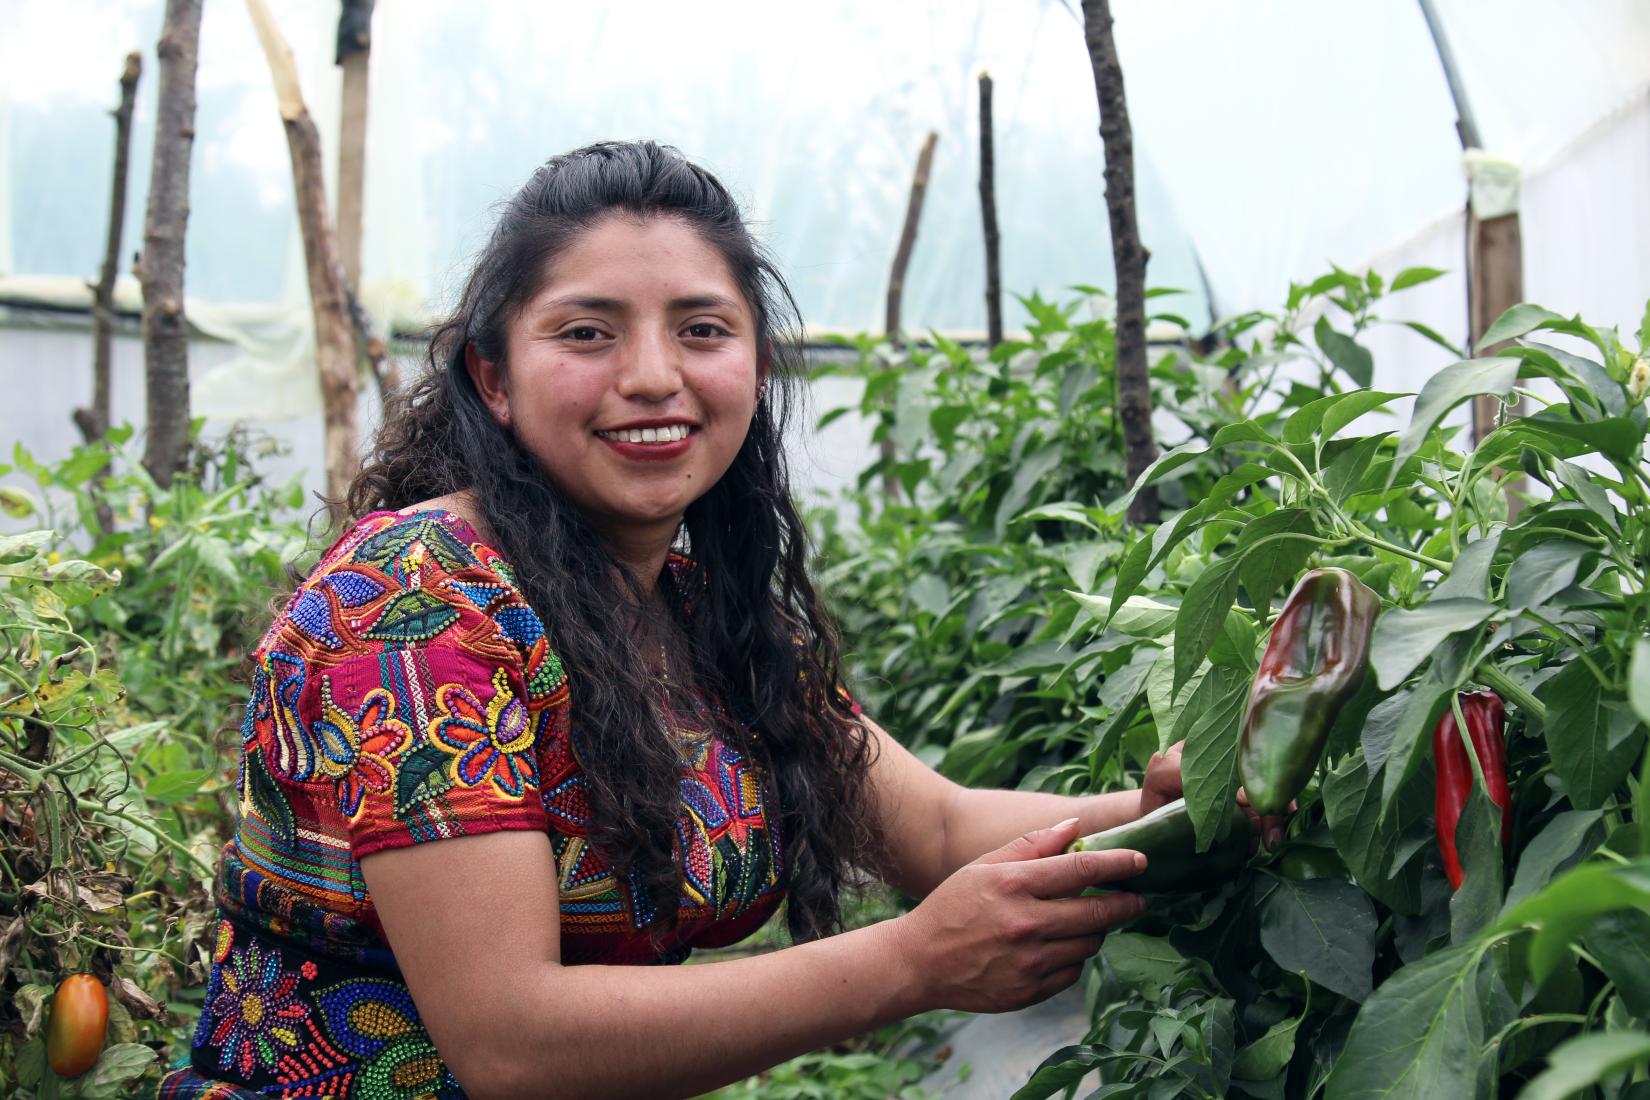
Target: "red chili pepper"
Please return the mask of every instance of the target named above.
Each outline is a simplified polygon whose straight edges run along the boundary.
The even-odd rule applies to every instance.
[[[1472,762],[1458,730],[1453,707],[1445,712],[1432,733],[1436,776],[1435,813],[1439,848],[1451,886],[1458,890],[1465,878],[1455,843],[1456,828],[1472,790],[1474,779]],[[1458,695],[1459,705],[1492,802],[1501,810],[1502,842],[1504,850],[1511,846],[1511,798],[1508,780],[1504,735],[1504,702],[1492,691],[1480,691]]]

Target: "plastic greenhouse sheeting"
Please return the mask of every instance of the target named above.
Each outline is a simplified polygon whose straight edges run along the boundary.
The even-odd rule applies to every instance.
[[[711,167],[740,195],[791,281],[811,327],[876,330],[917,150],[929,128],[941,135],[903,310],[907,328],[977,331],[984,327],[982,240],[978,216],[976,74],[986,68],[996,80],[997,191],[1006,290],[1064,297],[1073,283],[1111,284],[1097,109],[1076,0],[849,0],[804,6],[763,3],[566,5],[517,0],[470,4],[403,0],[379,5],[374,20],[363,295],[380,319],[414,324],[447,306],[497,203],[548,155],[598,138],[655,136]],[[1429,263],[1453,275],[1405,293],[1389,312],[1424,321],[1462,343],[1466,324],[1460,213],[1467,193],[1452,102],[1420,8],[1413,0],[1113,0],[1136,144],[1142,234],[1152,253],[1149,282],[1190,292],[1161,302],[1201,330],[1213,317],[1280,304],[1288,285],[1328,269]],[[1650,5],[1640,0],[1436,0],[1489,154],[1520,165],[1526,297],[1607,324],[1637,325],[1650,280]],[[137,247],[147,178],[162,0],[6,0],[0,66],[0,273],[93,277],[102,251],[115,80],[128,49],[146,51],[134,142],[126,251]],[[243,4],[216,0],[204,9],[187,289],[206,304],[269,306],[308,327],[286,148],[266,67]],[[306,97],[328,143],[335,137],[339,78],[333,63],[335,0],[282,0],[275,12],[298,57]],[[1443,355],[1406,331],[1375,340],[1383,388],[1415,389]],[[249,338],[243,353],[313,394],[309,350]],[[238,390],[228,364],[213,411],[229,416]],[[66,371],[63,416],[85,387]],[[1010,299],[1010,327],[1026,316]]]

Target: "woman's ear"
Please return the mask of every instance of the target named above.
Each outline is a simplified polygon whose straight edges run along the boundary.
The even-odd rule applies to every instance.
[[[763,338],[758,344],[757,377],[758,388],[761,389],[765,387],[771,367],[772,355],[772,342]]]
[[[504,373],[495,361],[484,359],[480,354],[474,341],[468,341],[465,348],[466,368],[479,395],[497,423],[507,429],[511,427],[511,418],[508,392]]]

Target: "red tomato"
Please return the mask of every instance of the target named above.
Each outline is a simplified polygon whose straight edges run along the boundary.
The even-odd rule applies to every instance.
[[[60,1077],[76,1077],[86,1072],[96,1063],[104,1045],[108,1018],[108,1001],[104,986],[91,974],[76,974],[65,978],[58,987],[52,1002],[46,1044],[48,1064]]]

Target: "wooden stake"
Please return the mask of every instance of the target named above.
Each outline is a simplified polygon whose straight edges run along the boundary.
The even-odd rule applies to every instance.
[[[1521,232],[1519,216],[1516,212],[1482,220],[1473,215],[1469,204],[1466,214],[1469,323],[1471,348],[1475,349],[1479,340],[1501,314],[1523,301]],[[1480,395],[1474,399],[1472,425],[1474,443],[1479,442],[1496,428],[1502,405],[1494,396]],[[1493,355],[1506,343],[1472,354]],[[1522,415],[1521,400],[1508,415]]]
[[[937,132],[931,130],[926,137],[918,157],[910,190],[904,223],[891,270],[885,308],[885,334],[895,348],[901,345],[901,308],[905,276],[915,245],[920,218],[938,136]],[[884,476],[884,492],[890,500],[897,500],[901,484],[890,469]],[[891,464],[896,456],[893,440],[886,438],[881,441],[880,452],[884,461]]]
[[[343,0],[338,30],[335,59],[342,71],[337,219],[340,262],[349,299],[349,312],[360,352],[367,360],[379,389],[380,403],[386,403],[399,386],[399,372],[360,301],[362,272],[361,259],[364,218],[364,185],[369,94],[369,66],[374,0]]]
[[[986,297],[988,348],[995,348],[1002,340],[1002,324],[1000,278],[1000,241],[995,200],[994,177],[994,131],[992,101],[993,83],[988,73],[982,71],[979,76],[980,160],[979,190],[981,201],[986,263]]]
[[[342,71],[340,114],[337,220],[340,263],[345,279],[352,288],[360,287],[365,155],[368,107],[368,65],[371,46],[363,40],[357,50],[339,58],[339,65]],[[349,17],[347,2],[345,18]]]
[[[1131,486],[1158,455],[1151,423],[1151,399],[1145,337],[1145,271],[1150,256],[1139,236],[1135,206],[1131,127],[1128,116],[1122,69],[1115,46],[1108,0],[1083,0],[1085,34],[1100,110],[1100,131],[1105,153],[1105,193],[1116,276],[1116,349],[1119,415],[1124,436],[1126,474]],[[1128,522],[1138,525],[1155,522],[1159,512],[1155,488],[1149,486],[1135,495],[1128,512]]]
[[[133,51],[127,57],[120,81],[121,95],[119,104],[113,113],[116,129],[109,217],[105,251],[98,282],[94,286],[92,316],[94,347],[94,379],[92,405],[75,409],[73,417],[86,442],[101,438],[110,427],[112,335],[114,315],[113,298],[123,237],[127,191],[132,117],[137,85],[141,75],[142,55]]]
[[[160,68],[156,112],[157,116],[142,253],[135,266],[142,289],[142,325],[145,354],[146,424],[144,466],[159,485],[167,487],[186,462],[190,419],[187,331],[184,302],[185,240],[189,208],[189,177],[196,103],[195,84],[197,68],[202,0],[167,0],[162,31],[157,47]]]
[[[288,143],[309,285],[324,409],[324,458],[329,502],[335,522],[343,520],[343,500],[361,462],[356,419],[357,395],[357,361],[349,298],[328,213],[319,134],[303,100],[296,66],[290,49],[264,0],[245,0],[271,71]]]

